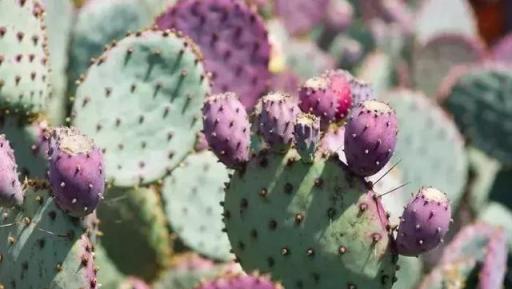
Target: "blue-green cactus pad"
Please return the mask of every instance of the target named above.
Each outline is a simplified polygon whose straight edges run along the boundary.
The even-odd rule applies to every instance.
[[[224,214],[227,232],[235,254],[246,272],[257,270],[263,273],[270,272],[273,279],[281,281],[286,288],[330,289],[337,288],[371,288],[380,289],[392,287],[395,274],[394,264],[397,260],[390,249],[390,240],[386,231],[387,223],[386,216],[381,204],[361,179],[350,174],[347,167],[335,158],[324,159],[319,157],[311,164],[301,161],[296,151],[292,149],[285,155],[267,152],[262,152],[251,160],[243,171],[238,171],[234,174],[226,191],[225,208]]]
[[[504,164],[511,165],[512,163],[512,97],[510,97],[512,92],[512,70],[505,68],[501,68],[491,66],[472,69],[458,79],[452,88],[446,101],[446,107],[453,115],[458,126],[471,143],[488,154],[494,157]]]
[[[104,150],[107,178],[117,186],[129,186],[139,183],[148,183],[159,179],[174,168],[193,150],[197,134],[201,128],[201,110],[204,99],[209,92],[210,85],[201,61],[202,57],[192,42],[186,38],[171,31],[148,31],[131,34],[111,47],[90,67],[83,81],[78,88],[72,114],[73,124],[95,140],[96,144]]]
[[[390,162],[395,163],[400,161],[399,168],[404,181],[408,183],[407,189],[414,190],[422,186],[432,186],[446,193],[453,204],[457,204],[461,197],[466,183],[468,163],[462,138],[455,125],[440,107],[420,93],[406,90],[397,90],[389,93],[387,99],[396,112],[400,125],[396,149]]]
[[[49,92],[48,59],[46,48],[46,36],[43,26],[42,16],[43,12],[41,4],[35,0],[1,0],[0,5],[0,109],[24,113],[34,113],[41,112],[45,107]]]
[[[214,259],[227,260],[231,257],[230,251],[231,247],[226,233],[221,230],[225,227],[222,221],[222,207],[218,204],[224,200],[224,185],[229,179],[229,171],[211,151],[204,151],[190,155],[164,180],[162,194],[165,201],[165,209],[168,219],[173,229],[185,244],[197,252]]]
[[[11,289],[21,288],[26,289],[53,288],[58,289],[81,288],[97,288],[90,285],[96,282],[93,255],[93,246],[79,220],[68,216],[56,206],[48,190],[44,188],[44,183],[26,187],[24,204],[21,208],[5,209],[0,209],[0,254],[2,262],[0,262],[0,288]]]
[[[49,57],[51,70],[50,72],[51,92],[49,96],[47,111],[47,116],[51,124],[56,126],[64,123],[66,116],[66,111],[68,98],[67,93],[67,73],[68,57],[67,57],[75,15],[75,9],[72,0],[51,0],[47,2],[45,17],[44,17],[47,30]]]
[[[70,63],[68,67],[69,87],[71,89],[76,87],[75,83],[82,74],[86,72],[92,58],[100,56],[103,51],[105,46],[109,44],[113,41],[122,39],[129,32],[133,32],[138,31],[150,25],[152,21],[152,17],[144,5],[143,0],[89,0],[80,9],[73,28],[70,50]]]

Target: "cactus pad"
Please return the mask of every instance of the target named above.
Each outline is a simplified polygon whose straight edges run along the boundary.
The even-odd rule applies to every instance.
[[[259,98],[268,88],[271,76],[268,67],[270,55],[270,45],[265,27],[261,18],[241,0],[180,0],[156,20],[157,26],[162,29],[174,28],[183,32],[194,40],[200,47],[205,57],[205,67],[212,75],[214,93],[234,92],[240,96],[242,104],[249,110],[253,108]]]
[[[189,156],[173,171],[171,175],[165,178],[162,191],[165,202],[165,209],[168,219],[173,229],[186,245],[198,252],[211,258],[222,260],[230,259],[230,245],[226,234],[222,230],[224,226],[222,219],[222,209],[219,204],[224,198],[224,183],[228,181],[228,170],[212,152],[204,151]]]
[[[453,115],[458,126],[472,144],[497,159],[504,164],[512,164],[512,126],[509,121],[512,117],[512,100],[509,96],[512,91],[512,73],[509,69],[494,67],[483,67],[477,70],[472,69],[458,79],[452,89],[446,102],[446,106]]]
[[[104,235],[101,241],[108,255],[116,265],[119,270],[125,274],[137,276],[150,280],[156,277],[157,273],[168,265],[171,254],[171,242],[164,213],[157,193],[154,188],[119,188],[115,188],[108,191],[105,199],[98,208],[98,215],[101,220],[101,228]],[[128,251],[130,255],[128,259],[126,255]]]
[[[395,272],[394,264],[397,260],[390,250],[390,240],[386,231],[387,223],[386,217],[380,201],[366,185],[362,179],[350,174],[347,167],[334,158],[326,159],[317,158],[312,164],[301,161],[296,151],[290,150],[286,155],[264,152],[251,160],[244,171],[238,172],[233,176],[226,192],[224,216],[227,230],[234,252],[245,271],[258,270],[263,273],[270,272],[273,279],[282,281],[286,288],[392,288]]]
[[[72,37],[69,50],[70,54],[68,69],[69,83],[69,88],[73,91],[76,86],[76,82],[86,71],[90,64],[91,59],[98,57],[102,54],[104,47],[114,41],[122,39],[127,33],[137,31],[151,24],[152,17],[144,7],[141,0],[111,0],[107,1],[99,0],[89,0],[82,6],[77,14],[75,23],[72,30]]]
[[[424,92],[428,97],[435,97],[443,80],[448,74],[453,66],[458,65],[476,62],[481,59],[484,53],[484,46],[479,40],[456,34],[447,34],[445,35],[439,35],[431,39],[424,45],[419,45],[414,51],[413,76],[416,87]]]
[[[0,265],[0,286],[7,289],[22,288],[32,289],[41,288],[54,288],[58,289],[79,288],[94,289],[98,288],[95,275],[93,255],[93,245],[77,219],[73,219],[57,208],[45,184],[37,184],[26,184],[25,201],[21,209],[4,209],[0,210],[2,217],[0,235],[0,250],[2,258]]]
[[[392,163],[400,162],[399,167],[404,181],[408,182],[410,188],[417,188],[428,184],[446,193],[454,206],[458,204],[465,186],[467,178],[467,169],[468,163],[464,148],[464,142],[454,123],[449,119],[441,108],[420,93],[403,90],[398,90],[390,93],[387,99],[396,112],[400,125],[395,154],[392,159]],[[422,157],[418,161],[418,156]]]
[[[92,137],[104,152],[107,178],[117,185],[124,186],[154,181],[176,166],[192,150],[201,127],[201,109],[204,98],[209,91],[209,86],[201,61],[201,56],[189,40],[170,31],[146,31],[131,34],[106,51],[91,67],[77,91],[77,95],[73,110],[73,124],[86,134]]]
[[[18,174],[16,161],[15,158],[14,153],[9,142],[5,137],[5,135],[0,134],[0,207],[10,207],[14,205],[21,205],[23,201],[23,194]]]
[[[41,112],[45,107],[49,90],[49,78],[48,57],[46,49],[46,36],[43,25],[41,4],[35,0],[8,0],[0,2],[0,109],[23,113],[34,113]]]

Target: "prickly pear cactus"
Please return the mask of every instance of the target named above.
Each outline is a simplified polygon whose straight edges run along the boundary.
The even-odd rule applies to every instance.
[[[478,277],[478,288],[489,289],[500,289],[505,276],[507,253],[506,237],[502,229],[483,223],[477,223],[464,227],[457,235],[454,239],[445,249],[439,265],[424,279],[419,287],[420,289],[463,288],[470,274],[474,269],[478,262],[482,264]]]
[[[208,257],[220,260],[228,260],[231,256],[230,252],[231,248],[226,234],[223,230],[224,225],[222,221],[222,208],[219,204],[224,198],[224,184],[229,180],[228,175],[230,171],[224,166],[212,152],[204,151],[189,156],[163,181],[162,194],[165,201],[165,207],[166,215],[173,230],[187,246]]]
[[[154,279],[159,271],[167,267],[171,254],[172,245],[165,217],[158,194],[154,188],[141,188],[126,189],[113,188],[107,192],[106,198],[101,204],[98,210],[98,215],[101,220],[101,229],[104,235],[101,240],[106,252],[120,271],[128,275],[138,276],[148,280]],[[129,258],[126,257],[129,252]]]
[[[443,80],[448,74],[453,66],[477,62],[481,59],[484,54],[484,44],[477,38],[470,38],[463,35],[455,34],[442,34],[428,40],[426,44],[417,46],[414,50],[413,63],[413,76],[416,87],[424,92],[428,97],[436,97],[439,87]]]
[[[93,256],[94,247],[87,234],[87,230],[82,227],[79,220],[69,217],[56,206],[46,184],[42,183],[31,182],[25,184],[25,200],[22,208],[1,209],[0,251],[2,258],[0,265],[0,287],[6,289],[25,288],[29,289],[46,288],[55,288],[60,289],[79,288],[94,289],[98,287]]]
[[[512,118],[512,99],[508,96],[512,90],[512,73],[509,69],[492,66],[475,69],[470,69],[456,81],[450,92],[445,104],[447,108],[453,115],[458,126],[472,144],[497,159],[503,164],[512,164],[512,152],[510,148],[512,145],[512,127],[509,122]]]
[[[17,113],[30,114],[41,112],[45,107],[49,91],[49,78],[48,57],[46,47],[46,37],[42,16],[43,12],[41,4],[36,0],[7,0],[0,2],[0,110]]]
[[[127,33],[137,31],[150,25],[152,19],[141,0],[112,0],[108,1],[98,0],[89,0],[82,6],[77,14],[75,23],[72,32],[68,69],[69,83],[69,87],[72,93],[76,87],[76,82],[89,66],[92,58],[98,57],[102,54],[104,47],[114,41],[121,40]]]
[[[176,166],[193,149],[197,134],[201,127],[201,109],[204,98],[209,91],[209,83],[202,65],[202,57],[192,42],[180,34],[172,31],[155,31],[149,30],[131,34],[110,48],[93,63],[78,89],[73,111],[73,124],[86,134],[92,137],[104,151],[107,179],[119,186],[128,186],[140,183],[147,183],[159,179]]]
[[[395,277],[395,264],[398,259],[391,251],[391,241],[388,235],[386,214],[379,199],[364,180],[351,174],[345,165],[333,158],[326,159],[318,158],[310,164],[301,161],[296,151],[292,149],[285,155],[263,152],[249,162],[245,170],[236,172],[233,176],[226,192],[224,211],[227,232],[235,254],[245,271],[270,272],[273,279],[282,281],[286,288],[318,288],[327,289],[344,287],[349,288],[391,288]]]
[[[415,33],[416,39],[419,43],[424,44],[431,38],[441,34],[450,33],[456,33],[471,37],[478,35],[477,24],[473,12],[469,3],[463,0],[453,0],[448,2],[441,0],[423,0],[419,9],[415,16]]]
[[[242,104],[250,111],[270,85],[270,73],[268,69],[270,54],[270,45],[266,29],[260,16],[250,9],[243,0],[181,0],[172,6],[156,20],[156,25],[161,29],[169,29],[174,28],[181,31],[193,39],[199,46],[205,57],[205,67],[212,75],[214,93],[235,92],[240,96]]]
[[[64,124],[67,112],[68,102],[67,88],[68,80],[66,72],[69,60],[67,53],[70,45],[71,35],[75,18],[75,9],[71,0],[67,0],[57,1],[51,0],[46,3],[44,17],[48,38],[48,51],[51,70],[50,72],[51,92],[49,96],[46,115],[52,125],[60,125]]]
[[[467,178],[467,161],[462,138],[455,125],[435,103],[427,99],[423,94],[404,90],[397,90],[389,93],[387,99],[395,110],[400,124],[395,156],[391,159],[392,163],[400,162],[398,166],[404,181],[408,182],[408,188],[416,188],[426,184],[431,185],[446,193],[455,207],[462,195]],[[395,194],[396,201],[404,205],[407,199]],[[422,160],[417,160],[420,155]]]

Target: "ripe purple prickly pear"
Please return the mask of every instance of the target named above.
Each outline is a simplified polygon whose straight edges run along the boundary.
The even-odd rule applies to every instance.
[[[100,149],[94,145],[93,140],[82,134],[75,128],[68,128],[62,127],[52,130],[49,142],[49,180],[58,206],[72,216],[81,217],[89,214],[94,211],[103,195],[105,184],[105,179],[103,159],[103,155]]]
[[[386,104],[378,101],[371,100],[363,102],[355,108],[345,129],[345,143],[344,150],[348,165],[351,170],[358,175],[363,176],[369,176],[374,174],[384,167],[391,157],[394,151],[398,129],[398,125],[396,115],[393,109]]]
[[[352,95],[349,75],[343,71],[339,70],[337,71],[328,71],[319,77],[315,77],[310,79],[299,89],[300,107],[304,112],[310,112],[321,118],[321,123],[324,128],[330,123],[339,121],[345,118],[348,114],[352,104]]]
[[[212,95],[207,98],[203,107],[203,123],[204,127],[203,131],[210,147],[217,156],[227,167],[234,168],[248,161],[250,154],[250,126],[247,113],[239,98],[233,93],[229,92],[220,94]]]
[[[258,276],[246,275],[241,274],[239,275],[221,277],[215,280],[208,282],[204,283],[195,289],[236,289],[240,288],[247,289],[278,289],[283,288],[279,285],[276,285],[267,278],[262,276]]]
[[[447,232],[451,221],[451,210],[450,203],[446,195],[437,189],[430,187],[425,187],[420,189],[416,195],[406,206],[401,219],[396,240],[398,253],[407,256],[414,256],[432,249],[442,242],[444,236]]]
[[[273,92],[263,97],[260,101],[261,111],[258,117],[258,129],[264,140],[268,143],[270,147],[276,151],[284,150],[293,144],[294,138],[293,131],[296,118],[300,110],[296,100],[289,95],[279,92]]]
[[[14,153],[11,147],[9,142],[4,135],[0,135],[0,207],[10,207],[14,205],[20,205],[23,201],[23,193],[20,182],[18,176]]]
[[[320,141],[320,119],[313,114],[305,113],[300,113],[297,118],[294,129],[294,134],[296,142],[296,146],[303,160],[308,161],[313,161],[317,147]]]

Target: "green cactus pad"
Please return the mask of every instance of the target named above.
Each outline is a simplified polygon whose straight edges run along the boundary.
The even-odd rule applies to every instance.
[[[100,229],[103,233],[102,244],[110,258],[122,273],[141,277],[147,280],[154,279],[162,269],[166,268],[170,259],[172,246],[169,232],[158,194],[153,188],[113,188],[106,193],[106,197],[98,209],[98,216],[102,220]]]
[[[25,199],[22,208],[6,209],[0,209],[1,218],[0,223],[0,254],[2,262],[0,264],[0,288],[11,289],[22,288],[27,289],[50,288],[60,289],[79,288],[96,289],[96,281],[93,256],[93,245],[90,241],[85,230],[78,219],[73,219],[57,208],[45,184],[25,184]]]
[[[484,55],[484,44],[480,42],[478,38],[471,38],[456,34],[442,34],[428,40],[426,44],[415,47],[413,55],[413,76],[416,87],[424,92],[429,97],[436,97],[443,80],[454,66],[477,62]]]
[[[224,225],[222,221],[222,208],[219,204],[224,198],[224,185],[228,180],[229,171],[211,151],[202,151],[188,156],[179,167],[174,170],[171,175],[164,180],[162,194],[166,204],[165,209],[168,219],[173,229],[185,244],[197,252],[214,259],[227,260],[231,257],[230,251],[231,247],[226,233],[222,231]]]
[[[150,25],[152,21],[152,17],[141,0],[89,0],[80,8],[72,33],[72,39],[70,49],[70,62],[68,67],[69,85],[71,92],[76,88],[76,82],[82,74],[86,72],[92,58],[98,57],[102,54],[104,47],[113,41],[122,39],[129,32],[134,32],[144,28]]]
[[[201,128],[201,110],[205,96],[209,93],[209,82],[202,65],[200,54],[190,40],[171,31],[146,31],[132,34],[111,47],[92,65],[78,89],[72,114],[74,126],[93,138],[99,147],[104,150],[107,178],[118,186],[129,186],[139,183],[147,183],[157,180],[173,169],[193,150],[197,134]]]
[[[46,36],[43,26],[42,15],[43,11],[40,2],[33,0],[5,0],[0,2],[0,109],[29,114],[41,112],[45,107],[48,95],[49,83],[48,59],[46,48]]]
[[[47,122],[42,120],[37,120],[29,124],[20,123],[15,117],[0,118],[0,134],[5,134],[9,140],[14,150],[16,161],[18,165],[22,180],[25,176],[33,178],[45,178],[47,167],[46,153],[42,145],[42,134],[47,128]]]
[[[71,32],[74,24],[75,10],[72,0],[63,0],[59,1],[52,0],[47,1],[46,12],[44,18],[47,29],[49,57],[51,70],[50,72],[51,92],[49,96],[46,115],[53,126],[63,125],[66,117],[66,111],[68,98],[67,94],[67,75],[66,70],[68,63],[68,59],[67,55],[71,37]]]
[[[497,159],[503,164],[509,165],[512,164],[512,126],[510,121],[512,118],[512,99],[510,95],[512,92],[512,70],[493,66],[472,69],[458,79],[453,86],[446,102],[446,107],[453,115],[457,124],[461,130],[468,139],[470,143]]]
[[[391,162],[395,163],[400,162],[398,166],[404,181],[408,183],[408,188],[414,189],[426,185],[435,187],[447,194],[452,204],[456,205],[461,198],[466,183],[468,163],[464,148],[464,143],[455,125],[447,116],[440,107],[420,93],[406,90],[397,90],[389,93],[387,99],[396,112],[400,125],[396,149]]]
[[[224,216],[228,235],[234,251],[245,271],[250,272],[256,270],[263,273],[270,272],[273,279],[281,281],[286,288],[330,289],[337,288],[391,288],[395,277],[395,262],[397,261],[390,248],[390,240],[386,230],[387,224],[386,215],[378,199],[363,180],[351,175],[343,164],[335,158],[325,159],[318,158],[311,164],[300,161],[296,151],[290,150],[286,155],[264,152],[252,159],[244,170],[233,175],[226,193]]]

